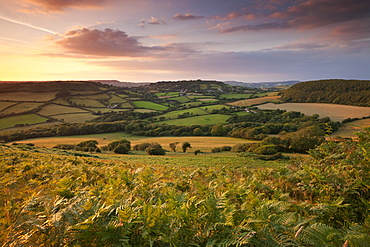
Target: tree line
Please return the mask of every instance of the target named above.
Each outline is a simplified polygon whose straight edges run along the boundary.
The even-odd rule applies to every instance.
[[[253,114],[242,116],[235,116],[231,117],[228,124],[180,126],[163,124],[156,124],[146,120],[124,120],[112,122],[84,123],[66,123],[57,125],[45,126],[26,130],[22,130],[0,134],[0,141],[5,142],[9,142],[26,139],[34,138],[60,136],[81,135],[120,132],[125,132],[133,135],[144,136],[227,136],[255,140],[262,140],[272,134],[280,134],[283,139],[292,140],[297,138],[297,142],[303,142],[306,137],[320,139],[329,132],[337,130],[339,126],[339,122],[333,122],[328,118],[319,119],[318,115],[308,116],[298,112],[287,112],[283,110],[275,110],[273,111],[261,111]],[[292,145],[291,140],[288,144],[284,144],[285,149],[291,149],[297,152],[298,150],[292,146],[303,147],[306,145]],[[299,151],[304,151],[305,149]]]
[[[329,103],[349,105],[364,106],[370,106],[370,81],[360,80],[345,80],[334,79],[330,80],[323,80],[302,82],[294,85],[288,89],[284,90],[281,94],[282,95],[281,99],[286,102],[318,103]]]

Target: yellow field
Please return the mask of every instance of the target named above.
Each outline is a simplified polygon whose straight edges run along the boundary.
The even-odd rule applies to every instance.
[[[249,106],[263,104],[267,102],[275,102],[279,101],[280,97],[281,96],[265,96],[267,97],[256,98],[243,100],[239,100],[231,103],[226,103],[229,105],[243,107],[247,107]]]
[[[39,147],[46,147],[50,148],[55,146],[58,144],[76,144],[83,141],[90,140],[96,140],[99,142],[99,146],[103,146],[113,141],[117,140],[126,139],[130,141],[132,146],[143,143],[147,142],[151,143],[153,142],[157,142],[162,145],[163,148],[169,150],[169,143],[176,142],[188,142],[193,146],[188,152],[199,150],[206,152],[210,152],[212,148],[216,147],[229,146],[233,146],[240,143],[246,143],[257,142],[255,141],[250,141],[243,139],[227,137],[155,137],[151,138],[145,137],[131,136],[125,133],[108,133],[106,134],[84,135],[77,136],[61,137],[54,137],[42,138],[25,140],[18,142],[27,143],[33,143]],[[179,151],[182,148],[178,148]]]
[[[359,132],[364,131],[363,128],[365,127],[369,127],[370,125],[370,119],[360,119],[362,120],[357,120],[352,122],[346,123],[341,127],[340,127],[339,131],[336,132],[331,135],[334,136],[340,136],[346,138],[355,137],[354,132]]]
[[[40,93],[28,92],[18,92],[4,93],[0,93],[0,96],[1,100],[18,101],[24,101],[22,102],[33,101],[41,102],[48,101],[54,99],[57,92],[55,91],[53,92],[44,92]]]
[[[321,118],[326,117],[330,117],[331,120],[336,121],[341,121],[347,118],[360,118],[370,116],[370,107],[364,107],[344,105],[333,104],[313,103],[286,103],[280,104],[266,103],[268,104],[259,105],[258,108],[261,109],[267,109],[274,110],[278,109],[290,111],[298,111],[303,113],[306,115],[311,115],[318,114]]]
[[[87,111],[85,111],[76,107],[70,107],[53,104],[51,104],[43,107],[42,108],[38,113],[45,116],[52,116],[61,114],[76,113],[87,113]]]

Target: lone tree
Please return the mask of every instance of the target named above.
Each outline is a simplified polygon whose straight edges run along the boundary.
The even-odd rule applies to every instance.
[[[187,148],[192,148],[190,143],[188,142],[184,142],[182,145],[182,149],[184,153],[186,152]]]
[[[179,144],[179,142],[173,142],[175,143],[170,143],[169,145],[170,149],[174,152],[176,152],[177,144]]]

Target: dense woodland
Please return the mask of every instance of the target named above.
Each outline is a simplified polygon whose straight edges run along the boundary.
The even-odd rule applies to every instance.
[[[281,93],[283,101],[288,102],[322,103],[329,103],[349,105],[364,106],[370,106],[370,81],[352,80],[343,80],[334,79],[330,80],[326,80],[312,81],[303,82],[296,84],[289,88],[285,90]]]

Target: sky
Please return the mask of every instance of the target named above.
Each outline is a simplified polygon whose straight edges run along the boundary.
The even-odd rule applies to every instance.
[[[146,82],[201,79],[208,80],[251,82],[298,80],[302,81],[334,78],[349,79],[370,79],[370,1],[366,0],[16,0],[0,0],[0,81],[94,80],[116,80],[130,82]]]

